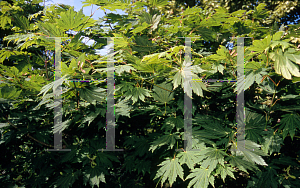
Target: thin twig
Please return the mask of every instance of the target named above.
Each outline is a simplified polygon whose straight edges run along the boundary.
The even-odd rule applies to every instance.
[[[111,25],[111,23],[109,23],[109,25],[111,29],[112,31],[113,29]],[[104,12],[107,17],[107,14],[105,10]]]
[[[46,55],[45,62],[44,60],[45,64],[46,74],[47,80],[49,80],[48,73],[47,64],[48,62],[47,57],[47,53],[45,51],[45,57]]]
[[[48,147],[52,147],[52,148],[55,146],[50,145],[38,140],[30,135],[29,134],[28,132],[27,137],[28,137],[33,140],[43,145]],[[5,118],[8,123],[15,128],[20,131],[22,131],[20,129],[11,122],[9,121],[7,116],[6,114],[6,118]]]

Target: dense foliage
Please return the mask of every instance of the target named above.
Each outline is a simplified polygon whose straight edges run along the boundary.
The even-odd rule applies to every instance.
[[[264,25],[272,10],[266,9],[264,3],[255,6],[253,10],[239,10],[231,12],[221,6],[212,8],[182,7],[173,1],[161,0],[135,1],[97,0],[85,0],[84,5],[97,4],[104,10],[112,10],[121,9],[127,12],[126,16],[107,12],[105,17],[97,20],[85,15],[81,11],[75,12],[72,6],[61,5],[42,8],[36,4],[42,1],[1,1],[1,28],[9,34],[3,38],[0,53],[0,128],[1,134],[0,147],[1,151],[0,176],[1,187],[154,187],[158,186],[175,187],[300,187],[300,146],[299,142],[300,116],[300,66],[300,25],[283,25],[275,21]],[[230,37],[254,37],[245,40],[245,88],[237,88],[235,82],[220,82],[208,83],[192,81],[191,85],[193,92],[193,148],[200,151],[184,151],[184,97],[183,82],[187,68],[191,69],[193,79],[209,79],[236,80],[237,48]],[[99,49],[107,44],[107,40],[99,37],[117,37],[114,44],[115,78],[116,148],[124,148],[123,152],[96,151],[105,148],[106,107],[106,56],[97,55],[94,49]],[[61,83],[63,90],[63,125],[61,130],[63,135],[63,147],[72,150],[69,152],[51,152],[44,149],[53,148],[53,109],[55,105],[52,90]],[[246,151],[238,152],[232,150],[236,145],[236,93],[240,89],[245,90]],[[62,37],[62,79],[54,81],[54,40],[47,37]],[[184,38],[177,37],[192,37],[192,66],[185,66],[184,55],[186,49]],[[67,82],[66,79],[96,79],[104,82]],[[81,42],[81,36],[85,36],[96,41],[91,47]],[[282,27],[276,28],[276,24]]]
[[[196,5],[203,8],[212,9],[221,6],[225,8],[229,11],[232,12],[243,9],[248,10],[254,9],[258,5],[262,3],[266,4],[266,8],[271,12],[270,16],[264,21],[264,24],[269,24],[275,21],[280,22],[285,24],[294,23],[299,23],[300,19],[299,20],[300,12],[300,5],[298,0],[245,0],[241,1],[237,0],[200,0],[202,1],[196,0],[175,0],[179,4],[186,5],[192,7]]]

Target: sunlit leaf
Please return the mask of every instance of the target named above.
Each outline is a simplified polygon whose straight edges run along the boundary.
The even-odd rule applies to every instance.
[[[163,183],[168,179],[171,187],[176,180],[177,176],[179,176],[183,181],[183,169],[179,163],[177,158],[173,159],[167,159],[160,164],[159,166],[163,166],[158,170],[154,179],[156,179],[160,177],[162,177],[161,182],[161,186],[163,186]]]

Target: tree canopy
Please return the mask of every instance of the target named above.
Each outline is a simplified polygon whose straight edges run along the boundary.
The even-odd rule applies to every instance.
[[[1,151],[0,182],[3,187],[164,187],[192,187],[196,188],[217,187],[300,187],[300,147],[299,143],[300,113],[300,39],[299,24],[283,24],[286,15],[272,16],[279,9],[267,3],[259,3],[245,8],[231,4],[223,7],[224,0],[217,6],[211,1],[204,1],[200,6],[196,3],[185,6],[178,1],[156,0],[139,1],[117,0],[84,0],[84,6],[95,4],[102,10],[124,10],[127,14],[107,13],[97,21],[67,5],[43,7],[37,4],[42,0],[26,1],[0,1],[2,38],[0,53],[0,147]],[[115,126],[115,147],[125,151],[106,151],[108,95],[107,78],[110,70],[115,72],[114,106]],[[245,151],[234,150],[237,146],[237,93],[244,92],[244,112],[238,116],[245,116]],[[185,131],[186,95],[192,98],[192,150],[185,150],[185,143],[189,134]],[[237,37],[245,37],[244,50],[244,80],[237,75]],[[58,127],[54,125],[54,108],[58,106],[53,93],[60,85],[62,89],[62,124]],[[106,46],[108,41],[105,37],[114,37],[114,67],[108,67],[111,57],[98,55],[95,50]],[[61,37],[61,79],[55,79],[55,45],[55,41],[52,37]],[[61,132],[63,148],[72,150],[57,152],[44,149],[53,149],[53,138],[56,132]],[[91,47],[83,43],[81,37],[88,37],[96,41]],[[191,49],[187,48],[184,36],[191,38]],[[300,5],[288,2],[287,6],[289,10]],[[191,87],[193,93],[185,94],[186,85]],[[190,66],[186,55],[190,51],[192,56]],[[220,82],[206,82],[200,79],[210,80],[214,79]],[[193,80],[185,82],[190,75]]]
[[[275,22],[283,23],[286,25],[290,23],[299,23],[300,17],[299,13],[300,11],[300,6],[298,0],[293,1],[285,0],[276,0],[278,1],[270,0],[246,0],[242,1],[236,0],[204,0],[200,1],[196,0],[176,0],[177,4],[186,5],[192,7],[196,5],[200,7],[209,9],[213,9],[220,6],[226,8],[229,12],[233,12],[239,10],[252,10],[261,3],[265,3],[266,5],[265,9],[270,11],[269,17],[267,18],[265,23],[268,24]]]

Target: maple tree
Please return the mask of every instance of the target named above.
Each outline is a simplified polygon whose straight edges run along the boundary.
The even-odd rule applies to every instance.
[[[1,134],[0,147],[1,151],[0,176],[1,185],[8,187],[152,187],[160,186],[181,187],[264,187],[299,187],[300,183],[299,163],[300,95],[300,76],[299,25],[283,25],[279,28],[261,26],[261,20],[268,17],[266,4],[261,3],[252,10],[239,10],[231,12],[222,7],[207,8],[175,6],[175,1],[155,0],[130,2],[126,0],[87,0],[83,2],[86,6],[93,4],[99,5],[101,10],[123,9],[127,14],[106,13],[103,19],[96,20],[83,14],[82,9],[76,13],[72,7],[65,5],[52,5],[27,16],[24,16],[25,6],[29,7],[42,1],[36,0],[26,4],[16,1],[12,4],[1,0],[1,28],[10,29],[10,35],[4,36],[0,52],[0,86]],[[184,150],[184,80],[189,69],[193,79],[208,79],[237,80],[237,48],[231,36],[240,37],[253,37],[253,40],[245,38],[245,88],[238,88],[235,82],[192,82],[192,146],[193,150]],[[107,56],[97,55],[94,49],[99,49],[107,44],[107,40],[99,37],[120,37],[114,39],[116,147],[125,151],[97,151],[106,148],[105,134],[107,102],[106,100]],[[241,90],[245,92],[245,151],[235,151],[236,145],[236,94]],[[62,84],[63,116],[63,123],[61,127],[53,127],[55,101],[53,91]],[[54,62],[55,40],[48,37],[61,37],[61,59],[62,79],[54,80]],[[62,131],[63,147],[72,150],[67,152],[53,152],[44,150],[53,148],[53,132]],[[184,55],[187,49],[183,37],[192,37],[192,65],[186,67]],[[95,40],[94,44],[90,46],[82,43],[82,36]],[[98,80],[103,82],[67,82],[71,79]]]

